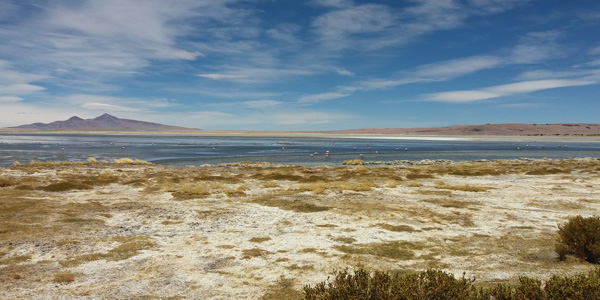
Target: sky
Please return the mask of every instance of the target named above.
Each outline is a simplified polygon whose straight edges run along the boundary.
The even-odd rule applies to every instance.
[[[72,116],[92,119],[106,112],[118,117],[210,130],[229,129],[262,130],[335,130],[359,128],[402,128],[494,123],[600,123],[600,0],[388,0],[366,1],[335,0],[0,0],[0,127],[65,120]]]

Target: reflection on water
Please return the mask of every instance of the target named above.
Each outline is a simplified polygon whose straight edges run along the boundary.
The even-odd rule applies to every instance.
[[[0,134],[0,166],[9,165],[16,161],[25,163],[32,160],[49,161],[84,161],[91,157],[101,160],[111,160],[124,157],[135,158],[166,165],[190,165],[213,164],[243,161],[267,161],[275,163],[309,165],[338,165],[345,160],[362,158],[367,161],[375,160],[380,161],[436,159],[465,160],[487,159],[528,158],[600,157],[600,142],[536,142],[534,136],[530,142],[475,141],[455,140],[411,140],[339,138],[267,137],[250,137],[134,134],[98,134],[16,133],[4,132]],[[331,153],[328,159],[325,154],[327,150]]]

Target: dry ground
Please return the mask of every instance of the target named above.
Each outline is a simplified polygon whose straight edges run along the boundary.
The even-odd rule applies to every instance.
[[[600,159],[571,159],[567,160],[519,160],[408,167],[298,167],[243,163],[223,166],[171,167],[146,164],[84,163],[38,163],[0,168],[0,299],[41,299],[190,299],[291,299],[302,297],[301,286],[325,280],[334,270],[359,267],[403,272],[436,268],[475,278],[479,284],[514,281],[522,274],[545,279],[552,275],[583,272],[594,267],[573,257],[561,263],[553,251],[558,225],[575,215],[590,216],[600,214]]]

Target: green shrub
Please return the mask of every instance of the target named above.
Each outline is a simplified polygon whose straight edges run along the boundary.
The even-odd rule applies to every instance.
[[[577,300],[600,299],[600,268],[589,273],[566,277],[553,276],[550,280],[543,282],[537,279],[528,277],[520,277],[518,283],[514,285],[499,284],[495,286],[484,288],[478,288],[473,285],[474,280],[462,278],[457,279],[451,274],[437,270],[429,270],[421,273],[393,274],[386,272],[376,271],[372,273],[361,269],[352,273],[347,270],[335,273],[335,277],[328,282],[317,283],[314,287],[304,286],[305,299],[387,299],[410,300],[424,299],[441,300],[449,299],[466,300]]]
[[[572,255],[585,260],[591,263],[597,263],[600,258],[600,217],[597,216],[585,218],[581,216],[570,218],[566,224],[559,225],[559,232],[558,242],[554,250],[558,253],[561,260],[565,259],[566,255]]]
[[[351,274],[347,270],[336,273],[335,277],[331,283],[319,283],[314,287],[304,286],[305,299],[436,299],[440,300],[449,299],[474,299],[470,295],[477,295],[477,290],[472,284],[472,280],[463,278],[457,279],[451,274],[436,270],[430,270],[420,273],[398,274],[391,274],[379,271],[373,273],[360,269]]]

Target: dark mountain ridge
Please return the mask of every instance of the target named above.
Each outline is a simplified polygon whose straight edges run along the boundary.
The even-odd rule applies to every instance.
[[[92,119],[84,119],[74,116],[64,121],[57,121],[49,123],[36,123],[12,127],[8,129],[39,130],[54,130],[85,131],[180,131],[201,130],[197,129],[175,126],[165,125],[157,123],[147,122],[135,120],[118,118],[107,113]]]

